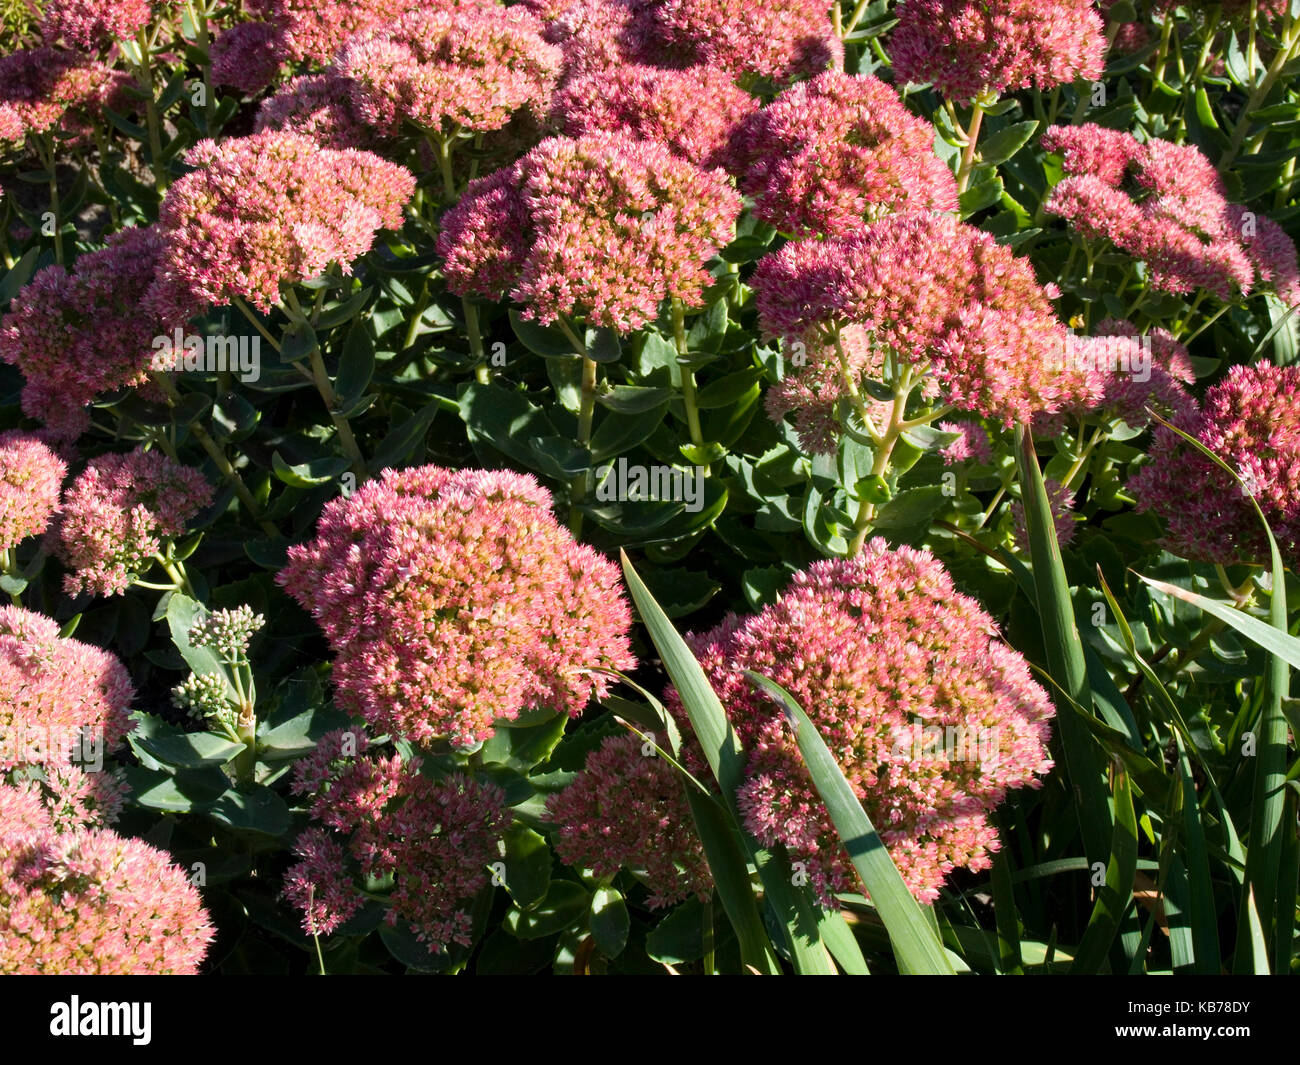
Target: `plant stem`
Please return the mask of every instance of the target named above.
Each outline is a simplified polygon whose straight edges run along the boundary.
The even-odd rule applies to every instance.
[[[973,113],[970,123],[965,132],[966,138],[966,143],[963,149],[959,170],[957,176],[957,190],[959,195],[967,190],[973,165],[978,138],[982,123],[984,111],[984,104],[978,96],[973,103]]]
[[[141,54],[141,65],[139,69],[139,77],[140,87],[145,96],[146,119],[150,150],[150,162],[156,186],[160,196],[166,192],[168,181],[162,160],[161,127],[160,119],[154,94],[154,87],[150,53],[152,47],[147,29],[141,28],[136,42]]]
[[[563,331],[582,361],[582,371],[577,441],[581,447],[588,448],[591,440],[598,378],[598,364],[588,356],[586,344],[562,315],[557,321],[559,328]],[[570,484],[570,499],[569,528],[575,539],[580,535],[583,523],[583,516],[577,506],[585,500],[590,486],[591,470],[575,475]]]
[[[855,376],[843,346],[839,330],[837,327],[833,332],[832,339],[837,352],[841,371],[841,376],[854,408],[871,440],[878,448],[883,442],[883,438],[877,431],[871,414],[862,396]]]
[[[474,371],[477,382],[481,384],[489,384],[490,378],[482,340],[478,313],[477,309],[468,297],[462,297],[462,303],[471,353],[474,361]]]
[[[904,366],[901,370],[897,384],[889,421],[880,443],[876,446],[873,465],[869,476],[883,478],[889,467],[890,458],[898,440],[902,436],[906,404],[913,386],[912,368]],[[877,510],[877,503],[861,500],[854,524],[854,535],[849,546],[849,556],[854,557],[860,553]]]
[[[1253,90],[1238,119],[1228,148],[1220,160],[1217,168],[1220,173],[1224,173],[1232,165],[1241,149],[1250,125],[1250,113],[1258,108],[1274,85],[1282,70],[1295,56],[1297,45],[1300,41],[1300,23],[1288,14],[1285,21],[1281,44],[1275,56],[1258,85]],[[1254,77],[1254,40],[1255,22],[1251,20],[1251,40],[1249,62],[1252,81]]]
[[[312,350],[309,357],[311,372],[318,391],[326,405],[332,422],[339,436],[340,442],[360,485],[369,477],[366,464],[351,428],[348,418],[338,412],[339,401],[325,368],[319,345],[315,345]]]
[[[684,307],[680,298],[674,297],[671,302],[675,343],[682,384],[682,395],[690,438],[694,446],[703,447],[704,441],[696,399],[696,390],[693,372],[689,364],[690,356],[684,322]]]

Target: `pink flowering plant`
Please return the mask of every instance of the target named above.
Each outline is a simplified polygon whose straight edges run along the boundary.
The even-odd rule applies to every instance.
[[[0,973],[1286,973],[1296,966],[1297,609],[1300,556],[1300,5],[1069,0],[456,0],[0,1],[0,814]]]

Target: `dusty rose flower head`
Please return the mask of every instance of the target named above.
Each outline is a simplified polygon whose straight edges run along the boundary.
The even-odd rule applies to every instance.
[[[984,92],[1000,93],[1034,86],[1041,91],[1077,79],[1097,80],[1102,74],[1106,49],[1103,24],[1091,0],[904,0],[897,9],[898,22],[889,40],[889,54],[898,83],[932,83],[941,96],[965,104]]]
[[[993,457],[990,439],[987,431],[977,423],[969,421],[952,422],[946,421],[938,424],[937,428],[943,432],[960,434],[957,438],[941,448],[940,455],[945,465],[954,466],[966,462],[971,462],[981,465],[991,464]]]
[[[487,6],[468,5],[448,10],[419,10],[349,43],[336,61],[339,74],[351,80],[353,104],[362,120],[382,131],[394,129],[403,121],[448,135],[462,129],[480,131],[501,129],[515,112],[527,107],[540,116],[546,112],[562,60],[562,51],[542,40],[540,23],[526,12]]]
[[[106,829],[58,830],[34,788],[0,785],[0,973],[79,975],[196,974],[215,932],[195,887],[164,851]]]
[[[58,505],[62,482],[67,472],[67,464],[37,436],[17,429],[0,433],[0,550],[12,548],[28,537],[44,532]]]
[[[175,288],[210,303],[224,305],[241,296],[266,311],[278,300],[281,282],[291,284],[317,276],[331,263],[340,263],[347,272],[352,261],[369,250],[379,229],[400,227],[403,207],[414,191],[414,176],[406,169],[365,151],[325,149],[304,135],[270,130],[217,144],[208,139],[186,153],[186,162],[200,168],[182,177],[169,188],[160,210],[159,229],[165,243],[159,293]]]
[[[547,816],[558,828],[557,854],[563,862],[575,868],[589,868],[599,877],[609,877],[626,867],[650,888],[649,908],[655,909],[673,905],[693,895],[706,902],[712,892],[712,881],[678,771],[659,757],[642,755],[643,741],[637,735],[612,735],[587,756],[584,768],[567,788],[548,799]]]
[[[55,553],[73,571],[65,576],[64,589],[70,596],[86,592],[97,595],[119,595],[153,565],[153,555],[161,549],[161,538],[182,535],[189,521],[212,500],[212,489],[199,471],[180,465],[161,452],[136,450],[126,454],[108,454],[92,460],[65,491],[61,513],[55,527]]]
[[[325,147],[335,149],[374,149],[383,140],[380,132],[363,122],[357,112],[352,99],[352,83],[331,68],[319,74],[302,75],[287,82],[274,94],[261,102],[254,131],[281,130],[308,137]]]
[[[755,198],[755,214],[782,231],[799,235],[847,236],[885,212],[910,208],[957,209],[956,183],[950,170],[934,153],[934,127],[910,113],[893,89],[877,78],[828,71],[784,91],[737,133],[732,155],[742,191]]]
[[[64,764],[90,753],[89,742],[96,743],[101,754],[115,751],[135,726],[128,716],[135,693],[130,678],[119,660],[111,653],[73,639],[59,637],[60,625],[46,616],[14,606],[0,607],[0,734],[11,742],[0,746],[0,772],[25,763]]]
[[[1177,294],[1203,287],[1228,303],[1251,291],[1258,284],[1269,284],[1288,305],[1300,302],[1300,280],[1294,244],[1276,223],[1227,202],[1224,184],[1211,162],[1194,146],[1154,139],[1143,144],[1130,134],[1087,124],[1075,127],[1053,127],[1043,134],[1042,143],[1047,150],[1062,154],[1067,176],[1055,186],[1044,209],[1063,218],[1086,238],[1106,238],[1122,251],[1149,263],[1152,288]]]
[[[1037,777],[1052,768],[1047,749],[1052,705],[1021,656],[999,638],[994,620],[974,600],[957,592],[941,563],[926,551],[890,548],[877,537],[856,558],[819,561],[795,577],[779,600],[748,620],[730,616],[716,630],[689,640],[729,715],[747,757],[746,778],[736,797],[748,829],[764,844],[784,843],[794,860],[807,862],[811,882],[828,904],[833,893],[861,888],[778,707],[751,687],[740,671],[747,668],[774,679],[793,695],[818,728],[915,895],[924,902],[934,900],[945,877],[955,868],[985,869],[1000,843],[988,816],[1011,788],[1038,786]],[[678,710],[675,693],[669,692],[669,707]]]
[[[468,910],[471,899],[490,883],[489,864],[499,858],[497,841],[510,822],[504,794],[495,784],[455,775],[435,780],[420,773],[420,759],[404,763],[399,758],[366,754],[350,759],[331,759],[335,770],[325,779],[316,774],[295,782],[294,791],[311,795],[310,815],[329,829],[311,828],[300,837],[294,851],[300,861],[286,873],[285,897],[304,914],[303,928],[310,934],[329,934],[357,910],[362,902],[355,875],[393,878],[394,887],[387,899],[387,923],[410,922],[418,939],[438,954],[454,943],[471,945],[471,919]]]
[[[416,9],[441,9],[454,6],[454,0],[249,0],[246,6],[251,14],[268,22],[274,27],[285,58],[294,62],[312,60],[326,64],[350,38],[376,28]]]
[[[82,828],[109,828],[117,821],[130,793],[123,770],[102,768],[94,770],[71,763],[51,762],[42,766],[43,788],[46,794],[46,806],[58,830],[64,832]]]
[[[279,583],[317,619],[335,651],[334,676],[340,703],[381,730],[395,732],[423,744],[441,736],[465,746],[492,736],[497,718],[510,719],[535,706],[578,715],[591,697],[606,694],[608,678],[588,670],[630,668],[634,662],[627,642],[631,619],[615,566],[590,548],[576,543],[551,514],[551,496],[531,476],[468,469],[455,471],[429,466],[399,471],[387,470],[348,499],[326,505],[314,541],[293,547]]]
[[[87,133],[105,106],[128,113],[133,107],[122,91],[130,79],[128,75],[71,51],[42,46],[18,51],[0,57],[0,139],[16,143],[28,136],[54,131],[79,138]],[[23,136],[17,136],[19,125]]]
[[[655,35],[653,23],[654,0],[521,0],[520,6],[532,12],[542,22],[544,40],[559,47],[563,53],[564,79],[604,70],[614,70],[629,64],[671,65]]]
[[[256,95],[275,80],[284,58],[279,34],[275,26],[265,22],[242,22],[225,29],[212,41],[210,52],[212,79],[215,84],[230,86],[247,95]]]
[[[82,408],[107,392],[143,383],[154,351],[153,339],[183,322],[196,308],[160,308],[145,299],[155,278],[163,243],[153,226],[130,228],[111,235],[105,248],[78,257],[71,271],[54,264],[42,270],[17,294],[0,323],[0,358],[19,367],[26,379],[22,402],[25,414],[44,421],[53,430],[68,428],[67,436],[77,436],[89,421]]]
[[[758,108],[758,100],[737,86],[725,72],[713,67],[694,67],[679,71],[629,63],[570,79],[554,99],[552,118],[564,134],[574,137],[597,131],[622,131],[641,139],[665,143],[682,157],[707,168],[723,165],[729,140],[741,122]]]
[[[744,0],[662,0],[652,8],[655,30],[668,52],[680,56],[683,62],[717,67],[744,81],[760,80],[783,86],[799,76],[817,74],[829,68],[839,69],[843,66],[844,47],[833,31],[828,5],[814,0],[772,0],[763,4],[748,3]]]
[[[1063,547],[1067,545],[1074,539],[1076,528],[1072,508],[1074,493],[1065,486],[1050,478],[1044,480],[1058,544]],[[1010,507],[1014,539],[1022,551],[1028,552],[1030,541],[1023,500],[1015,500]]]
[[[44,0],[42,34],[46,41],[52,42],[61,38],[71,47],[93,51],[116,40],[134,39],[139,31],[149,25],[153,6],[150,0]]]
[[[1232,367],[1225,378],[1207,392],[1198,411],[1193,405],[1169,419],[1235,469],[1266,517],[1289,566],[1300,560],[1300,367],[1258,364]],[[1168,428],[1157,427],[1149,451],[1149,460],[1127,482],[1141,510],[1151,510],[1164,520],[1169,533],[1164,541],[1169,550],[1187,559],[1225,564],[1267,561],[1269,553],[1265,534],[1241,486]]]
[[[624,134],[594,133],[578,138],[548,138],[512,166],[472,182],[462,201],[445,215],[437,249],[445,258],[444,274],[453,293],[497,299],[504,293],[525,306],[524,315],[548,324],[561,315],[580,315],[590,323],[628,332],[656,318],[663,300],[679,296],[688,307],[700,306],[709,277],[703,265],[731,240],[742,201],[720,170],[706,171],[677,156],[664,144],[636,140]]]
[[[1008,424],[1060,406],[1076,383],[1054,367],[1066,335],[1029,264],[985,233],[946,214],[912,211],[889,215],[848,238],[790,243],[761,260],[752,280],[762,327],[771,335],[803,340],[811,330],[835,331],[852,324],[869,328],[874,343],[891,348],[919,372],[930,372],[946,402]]]

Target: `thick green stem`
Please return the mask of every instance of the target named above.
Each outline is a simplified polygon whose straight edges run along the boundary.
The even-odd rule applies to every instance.
[[[906,405],[914,383],[911,368],[904,365],[899,372],[889,422],[884,431],[880,443],[876,445],[873,464],[869,477],[883,479],[888,470],[893,451],[904,430]],[[877,502],[864,499],[860,501],[854,524],[854,534],[849,546],[849,557],[856,556],[861,551],[877,511]]]
[[[591,442],[598,374],[598,364],[583,353],[582,360],[582,372],[578,426],[578,443],[586,449]],[[571,483],[569,528],[576,539],[581,533],[583,517],[577,506],[586,499],[590,484],[591,472],[576,475]]]
[[[704,440],[696,398],[696,389],[693,371],[690,366],[690,355],[684,321],[684,306],[679,298],[673,297],[672,302],[672,313],[675,343],[681,378],[682,395],[687,421],[689,435],[693,446],[700,447],[704,444]]]
[[[1228,148],[1220,160],[1217,168],[1220,173],[1224,173],[1232,165],[1241,149],[1250,126],[1250,113],[1259,108],[1278,78],[1283,68],[1295,57],[1300,39],[1300,21],[1294,19],[1288,14],[1284,27],[1281,45],[1258,85],[1253,90],[1238,119]],[[1254,73],[1252,53],[1250,71],[1253,79]],[[1251,24],[1252,35],[1254,30],[1254,19]]]
[[[480,325],[477,308],[468,298],[462,298],[462,304],[476,379],[481,384],[489,384],[490,378],[482,340]]]
[[[154,94],[154,85],[150,54],[152,47],[147,29],[141,29],[136,42],[141,56],[139,75],[140,88],[145,95],[146,121],[150,151],[150,162],[156,186],[160,196],[166,191],[168,183],[165,168],[162,160],[161,123]]]
[[[966,138],[966,143],[963,149],[957,179],[957,188],[958,194],[965,192],[968,186],[973,168],[979,133],[981,128],[984,112],[984,104],[980,97],[973,102],[973,113],[970,123],[965,132]]]
[[[319,393],[326,406],[332,422],[338,434],[340,442],[356,476],[359,485],[368,478],[367,467],[347,417],[338,412],[339,400],[327,373],[319,347],[314,345],[309,357],[311,373]]]

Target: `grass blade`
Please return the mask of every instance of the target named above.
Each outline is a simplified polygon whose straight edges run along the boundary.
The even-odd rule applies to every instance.
[[[1122,765],[1116,762],[1114,768],[1114,801],[1115,813],[1114,832],[1105,881],[1099,892],[1093,911],[1070,972],[1084,974],[1098,973],[1133,901],[1133,887],[1137,872],[1138,830],[1129,777]]]

